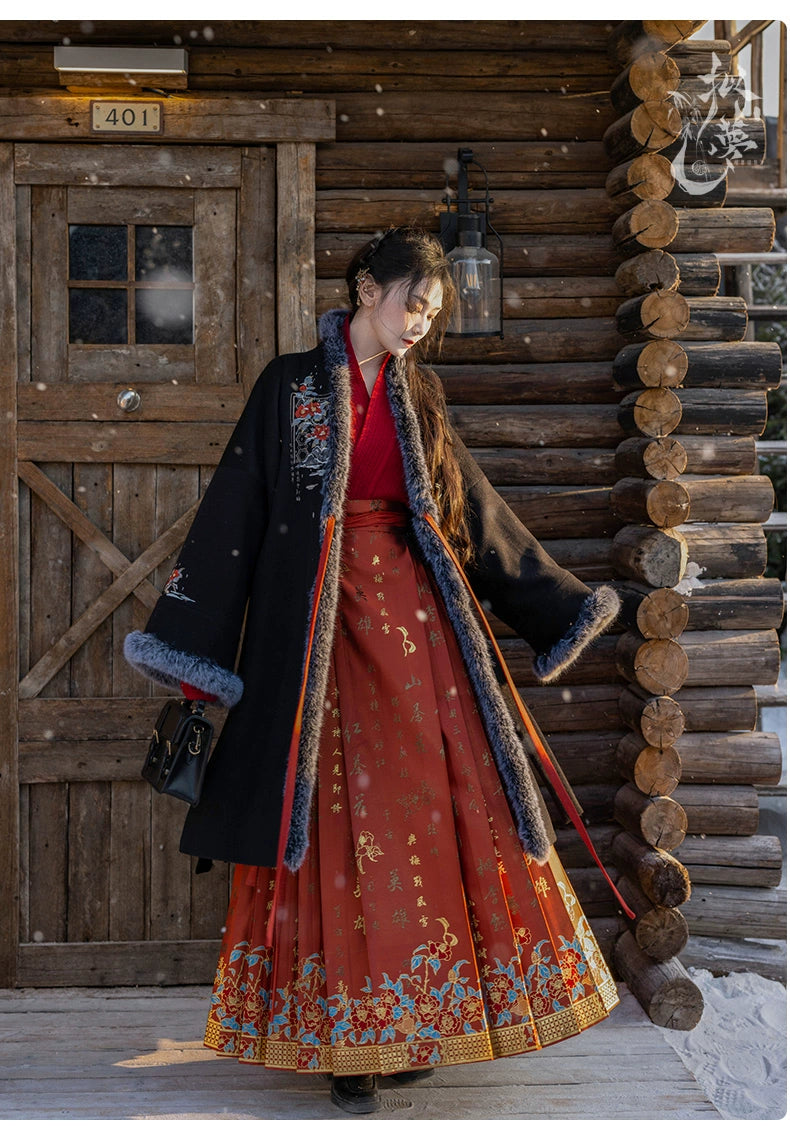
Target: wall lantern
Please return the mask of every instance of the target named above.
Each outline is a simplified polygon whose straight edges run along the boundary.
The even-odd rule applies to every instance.
[[[188,54],[185,49],[177,48],[74,46],[56,46],[54,50],[54,66],[59,74],[61,85],[72,87],[152,86],[176,88],[187,87]]]
[[[457,293],[456,305],[447,331],[447,335],[464,336],[499,335],[503,340],[503,278],[501,264],[503,249],[502,239],[490,222],[487,172],[474,158],[471,149],[458,148],[458,193],[455,201],[456,211],[452,210],[453,200],[449,191],[443,199],[448,209],[440,215],[440,239],[451,265]],[[468,186],[468,167],[470,163],[478,167],[485,176],[485,195],[470,196]],[[486,238],[489,231],[499,240],[500,258],[486,248]],[[473,210],[473,204],[483,204],[483,210]]]

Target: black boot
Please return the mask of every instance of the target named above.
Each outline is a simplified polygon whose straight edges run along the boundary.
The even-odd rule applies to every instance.
[[[425,1080],[431,1077],[434,1073],[433,1069],[411,1069],[406,1071],[391,1073],[390,1078],[400,1084],[410,1084]]]
[[[332,1102],[347,1112],[354,1114],[365,1114],[375,1112],[380,1105],[380,1097],[377,1087],[376,1075],[361,1075],[357,1076],[331,1076],[331,1098]]]

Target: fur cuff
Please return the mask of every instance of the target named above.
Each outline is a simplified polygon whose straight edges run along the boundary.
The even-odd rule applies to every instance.
[[[554,680],[574,662],[589,643],[607,628],[618,614],[620,607],[620,599],[616,591],[609,586],[602,585],[586,598],[575,622],[563,638],[556,643],[547,653],[539,655],[534,662],[533,670],[537,678],[544,684]]]
[[[243,690],[243,682],[239,676],[218,665],[215,661],[173,648],[153,634],[135,631],[127,635],[124,642],[124,657],[137,670],[151,679],[166,687],[179,688],[182,681],[190,684],[209,694],[214,695],[223,706],[230,708],[240,700]]]

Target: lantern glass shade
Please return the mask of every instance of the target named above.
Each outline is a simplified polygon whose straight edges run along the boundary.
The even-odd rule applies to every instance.
[[[476,227],[476,222],[468,229],[462,228],[464,221],[459,219],[458,244],[446,255],[451,267],[456,290],[456,301],[448,332],[453,334],[470,336],[500,333],[500,270],[498,257],[483,246],[481,235]]]

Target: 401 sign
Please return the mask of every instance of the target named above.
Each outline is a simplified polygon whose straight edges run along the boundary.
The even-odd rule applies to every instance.
[[[91,100],[91,131],[102,133],[157,134],[162,134],[162,104],[158,102]]]

